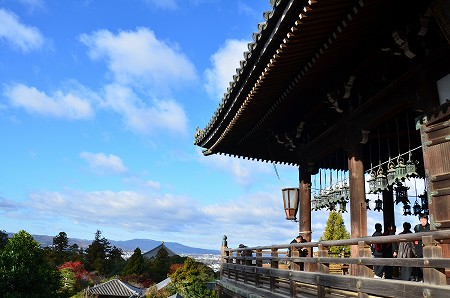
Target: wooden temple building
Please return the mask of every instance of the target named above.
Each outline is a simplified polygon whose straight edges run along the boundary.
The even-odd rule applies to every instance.
[[[450,0],[270,0],[272,10],[264,13],[265,22],[260,24],[218,108],[205,128],[196,130],[195,145],[202,147],[204,155],[219,154],[271,163],[292,165],[299,169],[298,206],[286,206],[287,218],[299,211],[299,231],[307,240],[311,241],[311,214],[326,196],[312,194],[311,177],[322,170],[345,172],[347,195],[351,224],[351,240],[310,242],[302,246],[318,249],[318,257],[287,256],[288,245],[251,247],[253,257],[241,257],[238,249],[228,248],[224,239],[220,284],[223,297],[450,297],[450,288],[447,284],[450,266],[450,85]],[[397,236],[367,237],[366,193],[380,193],[382,200],[384,224],[394,221],[394,203],[403,203],[407,214],[413,204],[401,198],[402,180],[417,176],[426,180],[426,192],[422,198],[428,206],[413,206],[430,215],[431,232],[425,234],[417,233],[401,238]],[[423,240],[424,257],[414,259],[373,259],[369,248],[371,243],[406,240]],[[396,280],[374,279],[372,268],[376,264],[400,266],[405,265],[424,268],[424,283]],[[351,246],[351,258],[328,258],[327,248],[339,243]],[[330,275],[330,267],[333,263],[350,265],[349,275]],[[300,262],[306,263],[305,271],[298,271]],[[281,266],[285,261],[291,264],[289,268]],[[370,180],[368,190],[365,181]]]

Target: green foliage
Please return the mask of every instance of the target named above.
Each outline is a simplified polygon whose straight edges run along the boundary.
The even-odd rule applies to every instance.
[[[141,274],[143,273],[144,269],[144,260],[140,249],[139,247],[134,250],[134,251],[133,255],[127,260],[124,270],[123,269],[122,275]]]
[[[321,240],[336,240],[349,239],[350,235],[345,226],[343,219],[342,214],[336,211],[330,211],[323,237],[321,237]],[[328,250],[332,254],[340,254],[343,249],[347,255],[350,251],[350,246],[333,246]]]
[[[185,265],[174,272],[171,276],[171,281],[170,285],[172,289],[171,292],[178,292],[182,297],[187,298],[198,298],[196,297],[215,298],[219,295],[213,290],[207,290],[207,282],[211,282],[214,281],[214,272],[208,267],[201,263],[197,262],[191,258],[187,258],[184,264]]]
[[[100,274],[105,274],[107,271],[107,257],[110,250],[110,242],[105,238],[101,236],[101,231],[97,230],[95,234],[95,238],[91,244],[90,244],[86,250],[86,259],[85,266],[87,270],[92,271],[96,271]]]
[[[168,277],[167,276],[168,272],[171,265],[170,258],[166,249],[163,246],[158,252],[154,259],[150,261],[149,268],[151,278],[157,283],[163,280]]]
[[[49,262],[46,258],[44,252],[40,249],[40,245],[34,240],[30,234],[22,230],[9,239],[4,249],[0,254],[0,292],[4,298],[35,297],[35,298],[46,297],[59,297],[58,292],[61,286],[61,277],[58,271]]]
[[[53,238],[53,246],[54,250],[59,251],[63,251],[67,249],[69,245],[68,244],[68,238],[66,233],[64,232],[60,232],[58,235]]]
[[[1,230],[0,231],[0,251],[2,251],[8,241],[8,236],[6,232],[7,231]]]

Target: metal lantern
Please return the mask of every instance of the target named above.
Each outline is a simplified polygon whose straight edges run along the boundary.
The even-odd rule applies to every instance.
[[[395,181],[396,176],[396,172],[394,163],[391,161],[390,160],[388,167],[387,176],[386,174],[387,180],[387,184],[390,186],[394,185],[396,181]]]
[[[413,207],[413,214],[416,216],[421,214],[422,213],[422,209],[418,202],[417,201],[416,199],[414,206]]]
[[[401,157],[399,157],[397,166],[395,168],[395,180],[398,182],[404,181],[405,180],[407,176],[406,175],[407,171],[406,166],[404,163],[404,159]]]
[[[347,183],[347,181],[344,181],[343,186],[341,188],[341,198],[345,200],[348,200],[350,197],[350,188]]]
[[[337,210],[341,213],[343,213],[347,212],[347,200],[340,200],[339,203],[339,210]]]
[[[395,193],[396,199],[395,201],[396,205],[401,202],[404,204],[409,204],[409,202],[407,192],[409,188],[399,183],[395,189]]]
[[[374,210],[379,212],[382,211],[383,211],[383,202],[382,200],[378,198],[379,199],[375,200],[375,205]]]
[[[299,194],[299,189],[297,188],[284,188],[282,190],[284,207],[286,215],[286,219],[289,220],[296,220],[296,214],[298,210]]]
[[[375,171],[371,170],[370,172],[370,176],[368,180],[367,180],[369,187],[369,193],[375,193],[377,192],[376,185],[376,175]]]
[[[311,210],[314,211],[318,210],[317,207],[317,203],[318,203],[316,198],[314,197],[311,201]]]
[[[409,158],[406,164],[406,176],[409,178],[414,178],[419,176],[416,172],[416,161],[413,161],[410,159]]]
[[[383,172],[383,170],[381,166],[380,166],[377,172],[376,181],[375,180],[376,186],[376,192],[380,192],[388,189],[387,186],[387,179]]]
[[[419,197],[421,200],[421,206],[422,212],[428,214],[428,198],[426,190],[423,194],[419,195]]]
[[[403,212],[404,210],[403,214],[404,216],[413,214],[411,212],[411,206],[409,204],[405,204],[403,207]]]
[[[366,205],[366,210],[371,210],[370,207],[370,199],[366,199],[365,201]]]

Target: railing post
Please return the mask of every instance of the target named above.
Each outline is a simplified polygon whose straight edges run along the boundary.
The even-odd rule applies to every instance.
[[[319,244],[318,247],[318,257],[320,258],[324,258],[328,257],[328,249],[323,244]],[[328,274],[329,272],[329,263],[324,263],[320,262],[318,265],[318,272],[321,274]],[[322,298],[325,297],[326,294],[325,287],[318,284],[317,283],[318,293],[318,297]]]
[[[371,258],[372,255],[371,250],[369,245],[368,245],[363,241],[358,241],[358,254],[359,258]],[[358,262],[357,269],[358,276],[366,278],[371,277],[373,277],[372,268],[364,264]],[[368,294],[360,292],[358,292],[358,297],[361,298],[368,298],[369,296]]]
[[[255,254],[256,256],[256,262],[255,264],[257,268],[255,268],[255,287],[259,288],[260,286],[260,282],[259,277],[258,268],[262,267],[262,251],[261,249],[257,249]]]
[[[225,275],[224,272],[223,266],[222,264],[225,263],[230,263],[233,261],[229,259],[230,255],[230,251],[227,246],[227,237],[225,234],[223,237],[222,247],[221,245],[221,266],[220,273],[221,277]],[[229,267],[227,270],[227,275],[229,279],[231,274],[229,269]]]
[[[423,251],[424,265],[428,264],[427,258],[442,258],[442,249],[435,241],[433,236],[425,235],[427,236],[422,236],[423,247]],[[436,285],[447,285],[446,281],[445,268],[423,268],[424,282],[425,283]]]
[[[363,241],[358,241],[358,252],[359,258],[371,258],[372,254],[371,251],[370,246]],[[366,265],[362,264],[358,264],[357,267],[358,276],[363,277],[373,277],[372,268]]]
[[[290,270],[300,270],[300,266],[299,262],[294,262],[292,259],[293,258],[298,258],[300,255],[298,249],[295,247],[291,247],[290,250],[291,251],[290,258],[291,256],[290,266]]]
[[[270,262],[271,264],[271,268],[273,268],[278,269],[279,261],[273,259],[278,257],[278,249],[273,247],[271,247],[271,258]],[[275,288],[275,277],[271,276],[270,276],[270,291],[273,292]]]

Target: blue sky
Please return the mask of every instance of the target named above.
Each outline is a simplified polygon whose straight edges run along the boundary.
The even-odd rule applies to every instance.
[[[0,136],[3,141],[0,147],[0,230],[15,232],[24,229],[33,234],[57,235],[62,230],[72,238],[92,239],[98,228],[108,240],[123,240],[142,238],[178,242],[190,246],[219,249],[223,235],[227,235],[230,247],[235,247],[241,242],[252,246],[289,242],[297,234],[298,224],[284,219],[280,187],[295,186],[298,182],[296,167],[277,166],[281,180],[276,177],[273,165],[220,156],[203,156],[200,148],[193,145],[196,126],[204,128],[217,108],[259,22],[263,22],[263,12],[271,9],[269,0],[142,0],[92,1],[0,0]],[[314,213],[313,236],[316,240],[322,235],[327,216],[325,210]],[[381,218],[379,213],[369,211],[369,229]],[[349,228],[347,213],[345,219]]]

